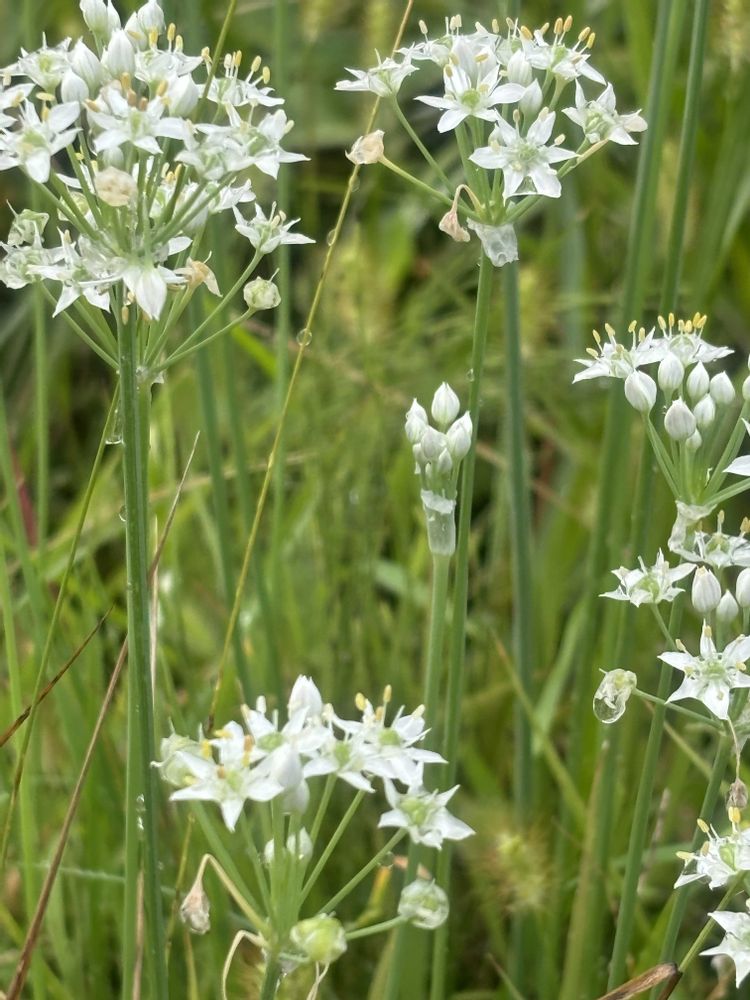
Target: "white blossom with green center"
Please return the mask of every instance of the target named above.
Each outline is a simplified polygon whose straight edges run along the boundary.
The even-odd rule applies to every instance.
[[[660,549],[653,567],[647,567],[641,557],[639,560],[640,568],[631,570],[624,567],[612,571],[619,581],[619,587],[614,591],[601,594],[600,596],[623,601],[628,601],[637,607],[646,604],[657,604],[663,601],[673,601],[676,596],[683,592],[683,588],[675,587],[674,584],[691,574],[696,567],[690,563],[683,563],[671,568]]]
[[[731,642],[720,652],[716,649],[710,628],[704,623],[700,644],[700,653],[697,657],[690,654],[682,647],[680,651],[668,651],[659,656],[662,661],[684,673],[685,677],[679,688],[667,700],[671,702],[686,699],[695,699],[703,703],[708,710],[719,719],[726,720],[729,716],[730,699],[731,691],[736,688],[750,687],[750,679],[744,671],[744,664],[750,656],[750,637],[740,636]]]
[[[719,945],[703,951],[701,955],[725,955],[732,959],[735,965],[736,977],[736,984],[738,988],[750,972],[750,915],[746,913],[737,913],[721,911],[707,913],[726,933],[724,938]]]

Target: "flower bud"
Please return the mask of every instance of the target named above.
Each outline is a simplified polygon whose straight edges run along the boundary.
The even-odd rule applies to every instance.
[[[294,789],[302,782],[303,776],[302,765],[299,754],[293,747],[287,744],[283,744],[274,751],[270,758],[271,763],[270,776],[286,790]]]
[[[700,565],[696,570],[693,579],[691,598],[693,606],[697,612],[704,614],[713,610],[717,607],[721,599],[721,587],[717,578],[713,572]]]
[[[692,412],[680,397],[672,402],[665,415],[664,426],[667,433],[674,441],[685,441],[696,431],[696,421]]]
[[[426,461],[431,462],[437,460],[441,452],[446,448],[447,440],[445,435],[432,427],[428,426],[420,442],[421,447]]]
[[[692,400],[697,400],[705,396],[709,389],[710,382],[708,373],[701,361],[693,367],[687,379],[686,387],[688,395]]]
[[[518,84],[522,86],[527,87],[533,82],[533,70],[522,49],[518,49],[509,59],[507,65],[507,76],[508,82]]]
[[[168,103],[169,115],[185,118],[191,114],[197,105],[201,93],[190,75],[186,74],[176,79],[169,88],[166,97]]]
[[[125,164],[125,158],[122,150],[118,147],[116,148],[108,149],[101,152],[98,158],[100,162],[107,166],[113,166],[119,169],[123,168]]]
[[[697,426],[704,430],[712,424],[716,416],[716,405],[713,399],[710,395],[706,395],[698,401],[693,410]]]
[[[471,417],[467,411],[457,420],[453,423],[446,433],[447,443],[447,447],[451,455],[455,461],[459,461],[463,459],[470,449],[472,441],[473,431]]]
[[[353,163],[359,165],[369,165],[379,162],[384,155],[383,130],[378,130],[360,137],[354,143],[350,151],[344,155]]]
[[[733,401],[736,395],[734,387],[729,377],[726,372],[720,372],[711,378],[709,391],[711,396],[718,405],[727,405]]]
[[[442,925],[448,917],[449,909],[449,902],[446,894],[434,881],[419,878],[404,887],[399,898],[398,909],[398,914],[406,919],[415,926],[424,929],[433,930]]]
[[[90,95],[96,92],[104,80],[105,75],[101,63],[97,57],[81,39],[76,44],[71,54],[70,63],[72,69],[87,85]]]
[[[431,414],[437,425],[441,430],[447,427],[457,418],[460,407],[458,396],[447,383],[443,382],[434,395],[431,406]]]
[[[321,715],[323,708],[323,701],[317,686],[309,677],[302,675],[295,680],[288,702],[288,711],[290,716],[298,711],[306,709],[308,718],[314,718]]]
[[[441,476],[446,477],[450,476],[453,470],[453,462],[450,453],[446,447],[440,454],[436,463],[437,471]]]
[[[412,445],[418,444],[421,440],[428,426],[428,422],[427,413],[415,398],[406,414],[405,429],[406,437]]]
[[[286,844],[286,851],[300,861],[308,861],[312,855],[313,847],[311,839],[306,830],[302,827],[297,834],[290,834],[287,839]],[[275,846],[273,840],[269,840],[264,847],[263,857],[266,864],[271,865],[275,858]]]
[[[684,367],[678,356],[670,352],[659,362],[657,377],[659,385],[663,392],[670,395],[680,388],[682,384],[684,376]]]
[[[543,94],[540,85],[535,79],[528,87],[526,91],[519,101],[519,108],[524,116],[531,117],[536,116],[542,106],[543,100]]]
[[[743,381],[742,390],[742,396],[744,401],[750,401],[750,375]]]
[[[210,902],[202,886],[203,868],[202,866],[192,887],[183,900],[181,904],[179,913],[182,920],[192,932],[201,935],[207,933],[210,928]]]
[[[455,208],[451,208],[441,219],[438,226],[440,230],[448,235],[456,242],[470,242],[470,235],[468,230],[461,225]]]
[[[638,371],[634,371],[625,379],[624,388],[626,398],[633,408],[642,413],[647,413],[653,408],[656,398],[657,386],[653,379],[645,373]]]
[[[89,95],[89,89],[84,80],[70,69],[64,73],[60,83],[60,93],[62,102],[76,102],[80,103],[88,99]]]
[[[287,790],[281,797],[282,811],[286,814],[293,814],[301,817],[306,811],[308,807],[310,799],[310,790],[307,782],[303,780],[295,786]]]
[[[701,446],[703,442],[703,438],[697,429],[687,440],[685,443],[686,448],[693,453],[697,451]]]
[[[160,761],[154,764],[161,772],[162,778],[168,783],[178,788],[184,787],[187,779],[192,777],[192,771],[187,765],[183,757],[183,753],[191,753],[198,756],[200,752],[200,745],[188,737],[172,732],[168,737],[162,739],[160,745]]]
[[[115,167],[111,166],[95,174],[94,185],[98,198],[110,207],[122,207],[128,205],[137,195],[137,184],[132,175]]]
[[[138,23],[147,36],[150,32],[155,31],[160,34],[165,30],[165,21],[164,14],[160,5],[156,0],[149,0],[135,12]]]
[[[744,609],[750,607],[750,567],[741,570],[736,580],[735,593],[737,601],[740,607]]]
[[[126,73],[133,77],[135,70],[135,53],[129,37],[123,29],[114,32],[107,46],[102,58],[102,63],[114,77],[119,77]]]
[[[105,5],[104,0],[80,0],[80,7],[85,23],[93,34],[105,40],[109,39],[113,32],[120,28],[120,18],[110,0]]]
[[[318,914],[317,916],[298,922],[292,929],[290,933],[290,939],[293,945],[303,953],[308,961],[326,966],[337,960],[346,950],[347,946],[344,928],[337,919],[327,914]]]
[[[281,299],[279,291],[274,282],[260,278],[256,278],[246,284],[243,289],[243,297],[248,308],[253,311],[257,311],[275,308],[279,305]]]
[[[723,595],[716,609],[717,619],[722,622],[729,623],[733,621],[739,613],[739,607],[735,598],[729,590],[726,590]]]

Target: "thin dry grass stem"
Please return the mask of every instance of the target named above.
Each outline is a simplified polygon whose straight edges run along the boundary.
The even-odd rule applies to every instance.
[[[42,690],[34,702],[26,708],[0,736],[0,749],[4,746],[13,736],[30,715],[51,692],[67,671],[76,661],[103,625],[112,610],[111,607],[98,621],[85,638],[81,644]],[[17,788],[20,783],[21,774],[17,771],[14,784]]]
[[[660,996],[659,1000],[667,1000],[674,990],[681,977],[676,965],[670,962],[658,965],[600,997],[599,1000],[629,1000],[642,994],[654,987],[666,982],[666,987]]]
[[[25,938],[13,978],[6,993],[6,1000],[18,1000],[24,987],[31,961],[65,849],[81,796],[84,783],[90,767],[96,745],[108,711],[113,699],[119,678],[127,657],[127,639],[121,647],[91,736],[86,751],[82,765],[72,793],[61,829],[59,839],[40,893],[39,899]],[[197,435],[179,484],[150,568],[149,582],[153,583],[157,567],[173,522],[184,484],[197,447],[198,439]],[[142,931],[137,953],[142,954]],[[138,894],[142,897],[142,887]],[[143,909],[139,903],[139,913]]]

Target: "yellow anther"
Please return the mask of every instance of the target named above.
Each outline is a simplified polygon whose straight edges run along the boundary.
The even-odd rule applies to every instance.
[[[665,332],[667,328],[667,323],[663,316],[659,315],[657,318],[657,322],[662,332]]]
[[[167,40],[170,45],[172,44],[175,38],[176,32],[176,26],[174,22],[170,22],[167,28],[166,36]]]
[[[156,47],[158,40],[159,34],[157,30],[154,28],[149,31],[148,36],[149,47]]]
[[[710,829],[708,825],[702,818],[698,818],[696,822],[700,830],[705,834],[709,833]]]
[[[592,48],[595,42],[596,36],[596,32],[591,32],[587,39],[586,46],[589,50]]]
[[[569,32],[571,28],[573,23],[573,19],[571,15],[568,15],[565,20],[563,26],[563,32],[565,33]]]
[[[491,24],[491,29],[494,34],[499,34],[500,30],[500,26],[499,22],[497,18],[493,18]]]
[[[236,68],[240,66],[242,61],[243,55],[241,50],[236,50],[233,55],[233,63]]]
[[[157,88],[156,93],[158,97],[163,97],[166,92],[167,92],[168,88],[168,84],[166,80],[162,80],[159,84]]]
[[[532,32],[525,26],[521,26],[519,30],[522,37],[527,40],[532,40],[533,36]]]
[[[428,28],[426,23],[423,19],[419,19],[418,26],[421,33],[426,36],[428,33]]]
[[[578,41],[581,42],[585,41],[589,34],[591,30],[589,26],[585,26],[581,31],[578,36]]]
[[[674,325],[675,321],[675,317],[673,312],[670,312],[668,316],[668,322],[671,329]]]
[[[263,81],[266,85],[270,82],[271,76],[271,72],[270,67],[266,66],[263,66],[261,75]]]
[[[205,62],[210,63],[211,61],[210,48],[206,46],[202,48],[200,55]]]
[[[383,696],[383,704],[388,705],[392,698],[392,686],[389,684],[387,684],[384,689]]]
[[[588,354],[595,359],[599,360],[599,354],[600,352],[593,348],[590,347],[585,349]]]
[[[739,824],[741,817],[741,813],[739,809],[735,806],[730,806],[727,810],[729,821],[734,825]]]
[[[231,71],[233,63],[233,58],[230,53],[226,53],[223,58],[223,67],[226,72]]]
[[[601,338],[599,332],[595,329],[592,331],[596,344],[601,347]]]
[[[686,333],[691,333],[693,330],[693,326],[692,321],[688,320],[685,324],[684,328]]]
[[[540,34],[543,36],[549,29],[550,25],[548,21],[545,21],[539,30]]]
[[[183,36],[177,34],[174,45],[175,51],[182,52],[184,45],[184,41]]]
[[[367,700],[364,695],[360,692],[358,692],[355,697],[355,704],[357,708],[362,713],[366,708]]]
[[[681,860],[686,862],[692,860],[693,856],[691,853],[683,851],[677,851],[676,856]]]
[[[557,17],[554,23],[554,35],[560,35],[563,30],[563,21],[561,17]]]
[[[606,332],[611,339],[615,339],[616,333],[615,329],[607,322],[605,322],[604,327]]]
[[[218,765],[216,769],[216,776],[220,779],[226,779],[226,770],[223,765]]]
[[[262,64],[262,59],[260,55],[256,55],[253,60],[251,64],[251,73],[256,74],[259,70]]]

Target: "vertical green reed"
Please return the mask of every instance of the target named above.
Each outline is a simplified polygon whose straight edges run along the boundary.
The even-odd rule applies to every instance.
[[[168,996],[157,840],[156,775],[150,763],[155,759],[154,714],[151,669],[150,614],[148,582],[150,521],[148,479],[151,384],[148,377],[139,377],[140,350],[146,334],[145,324],[138,322],[135,309],[131,309],[129,316],[117,315],[118,362],[122,427],[122,454],[124,487],[128,630],[128,729],[125,819],[125,896],[122,962],[122,1000],[132,998],[136,964],[139,873],[141,869],[141,843],[143,856],[143,896],[146,919],[144,938],[146,956],[152,984],[152,996],[161,1000]]]
[[[464,681],[469,563],[469,547],[478,426],[483,374],[489,319],[492,282],[494,267],[483,253],[480,259],[473,332],[469,408],[473,429],[473,445],[463,462],[460,494],[453,606],[449,644],[445,729],[441,750],[447,761],[444,787],[449,788],[455,780],[461,717],[461,704]],[[435,932],[432,956],[432,975],[430,1000],[441,1000],[445,995],[448,952],[448,922]],[[438,857],[436,882],[447,891],[450,879],[451,855],[450,845],[445,843]]]

